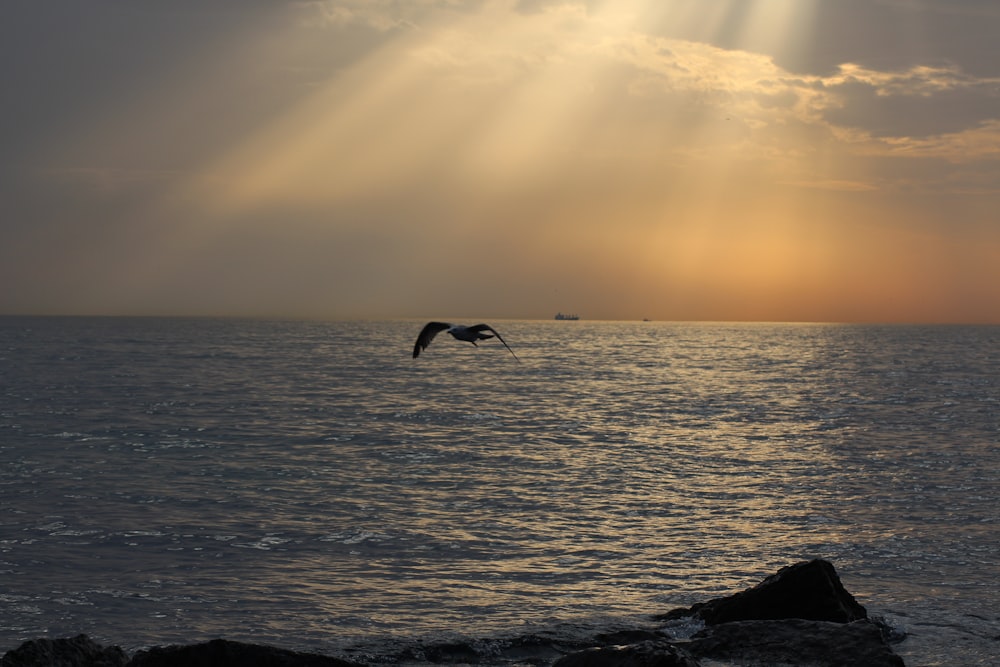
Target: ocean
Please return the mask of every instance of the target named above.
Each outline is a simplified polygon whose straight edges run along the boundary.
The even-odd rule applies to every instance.
[[[0,654],[27,639],[83,634],[127,650],[220,637],[377,661],[411,646],[443,641],[495,641],[528,634],[559,639],[615,628],[649,627],[652,615],[743,590],[788,564],[812,558],[828,558],[858,602],[908,636],[894,648],[910,665],[994,665],[1000,655],[1000,327],[543,321],[492,321],[521,361],[493,339],[474,347],[441,334],[417,360],[410,353],[423,321],[310,322],[226,319],[1,317],[0,330]]]

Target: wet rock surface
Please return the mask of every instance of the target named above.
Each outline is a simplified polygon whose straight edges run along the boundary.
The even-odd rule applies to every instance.
[[[337,658],[316,654],[299,652],[267,646],[217,639],[202,644],[162,647],[157,647],[137,652],[127,667],[178,667],[182,665],[190,667],[350,667],[354,664]]]
[[[867,618],[867,612],[844,587],[831,563],[819,559],[799,563],[783,568],[754,587],[730,596],[695,605],[686,609],[677,609],[657,617],[658,621],[690,616],[699,618],[709,625],[745,620],[801,619],[846,623]]]
[[[49,639],[45,638],[28,641],[15,649],[8,651],[0,660],[0,667],[124,667],[128,662],[129,658],[119,646],[104,647],[96,643],[83,634],[70,638]]]
[[[695,635],[684,647],[697,658],[729,661],[741,665],[752,664],[813,665],[827,667],[857,665],[869,667],[903,667],[904,661],[893,652],[876,624],[866,620],[844,624],[831,622],[796,619],[735,621],[709,627]]]

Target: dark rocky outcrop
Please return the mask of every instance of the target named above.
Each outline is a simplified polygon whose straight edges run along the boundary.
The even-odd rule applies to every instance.
[[[694,636],[684,647],[693,655],[701,659],[733,661],[737,664],[776,664],[825,667],[904,667],[904,661],[893,652],[884,639],[880,628],[870,621],[862,620],[846,624],[796,619],[761,621],[735,621],[708,627]]]
[[[129,663],[127,667],[353,667],[354,663],[323,655],[297,652],[268,646],[217,639],[208,642],[192,645],[157,647],[137,652]]]
[[[510,664],[550,665],[569,652],[579,650],[593,646],[592,642],[578,643],[570,646],[564,643],[555,641],[551,638],[532,635],[523,635],[501,639],[480,639],[476,640],[427,644],[412,646],[392,656],[381,656],[380,662],[399,663],[407,665],[420,664],[447,665]]]
[[[832,564],[824,560],[817,559],[784,567],[754,587],[727,597],[696,604],[686,609],[677,609],[656,618],[662,621],[692,616],[702,620],[709,625],[745,620],[800,619],[846,623],[867,618],[867,612],[843,586]]]
[[[5,667],[124,667],[128,662],[128,657],[119,646],[104,647],[96,643],[84,634],[75,637],[52,639],[42,638],[24,642],[18,647],[9,651],[0,658],[0,666]]]

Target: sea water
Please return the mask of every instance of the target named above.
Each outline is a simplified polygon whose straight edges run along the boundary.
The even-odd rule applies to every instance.
[[[410,353],[422,321],[294,322],[210,319],[0,317],[0,654],[27,639],[82,634],[129,649],[219,637],[377,660],[411,643],[533,635],[554,638],[649,624],[651,615],[742,590],[787,564],[816,557],[829,559],[858,601],[908,636],[894,648],[911,665],[992,665],[1000,655],[1000,327],[493,321],[520,361],[493,339],[474,347],[442,333],[417,360]]]

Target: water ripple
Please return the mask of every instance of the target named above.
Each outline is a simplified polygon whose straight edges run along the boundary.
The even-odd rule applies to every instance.
[[[476,348],[448,340],[415,362],[407,355],[415,324],[0,318],[0,349],[7,350],[0,401],[0,491],[6,644],[45,634],[84,632],[132,647],[216,636],[331,651],[363,636],[417,637],[472,625],[481,633],[631,619],[739,589],[795,559],[829,557],[864,603],[921,618],[958,618],[972,608],[1000,626],[996,578],[1000,488],[1000,329],[986,328],[508,322],[501,328],[523,363],[486,344]]]

